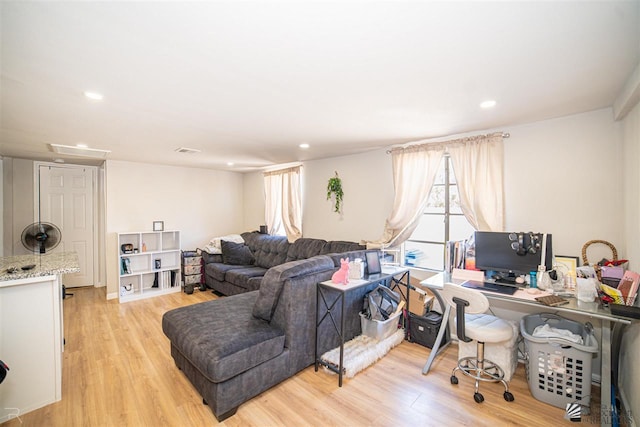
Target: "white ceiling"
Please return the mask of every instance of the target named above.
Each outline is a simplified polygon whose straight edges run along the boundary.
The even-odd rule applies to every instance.
[[[1,84],[0,155],[47,160],[63,157],[52,152],[48,144],[74,145],[82,142],[93,148],[111,150],[110,159],[243,171],[278,164],[356,153],[404,142],[527,123],[611,106],[640,60],[640,1],[520,2],[402,2],[398,1],[286,2],[8,2],[1,3]],[[86,89],[104,93],[103,102],[88,101],[82,94]],[[495,98],[497,106],[490,110],[479,109],[479,102]],[[181,146],[203,150],[198,154],[180,154],[173,151]],[[305,151],[297,147],[304,141],[312,146]]]

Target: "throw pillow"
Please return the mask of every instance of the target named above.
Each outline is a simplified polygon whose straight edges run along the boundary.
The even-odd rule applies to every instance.
[[[254,263],[255,259],[248,246],[243,243],[238,243],[222,240],[221,245],[223,264],[240,265],[251,265]]]

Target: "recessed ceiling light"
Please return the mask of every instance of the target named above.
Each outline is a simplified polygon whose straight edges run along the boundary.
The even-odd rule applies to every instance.
[[[104,97],[102,94],[96,92],[86,91],[85,90],[84,94],[86,98],[96,101],[102,101]]]
[[[480,105],[481,108],[486,109],[490,108],[495,107],[496,103],[496,101],[494,100],[487,100],[483,102]]]
[[[311,146],[307,143],[301,143],[299,146],[299,148],[303,149],[307,149]]]
[[[88,148],[88,145],[83,143],[79,143],[75,145],[77,146],[75,147],[82,148]]]
[[[227,162],[227,165],[230,166],[234,166],[234,162]]]

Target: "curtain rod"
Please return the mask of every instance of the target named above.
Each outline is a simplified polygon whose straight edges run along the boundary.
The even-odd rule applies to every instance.
[[[501,132],[494,132],[496,133],[489,134],[472,136],[460,138],[457,138],[450,141],[456,141],[463,140],[469,138],[488,137],[496,134]],[[502,132],[502,139],[506,139],[510,137],[510,133],[506,132]],[[433,141],[434,144],[441,143],[446,143],[449,141]],[[386,154],[391,154],[392,150],[390,149],[386,151]],[[426,145],[430,142],[425,142]],[[418,142],[420,141],[416,141],[416,143]],[[403,147],[401,148],[405,148],[407,147]]]

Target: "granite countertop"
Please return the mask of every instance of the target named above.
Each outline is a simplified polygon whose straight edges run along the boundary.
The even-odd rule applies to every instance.
[[[63,252],[61,253],[36,254],[13,256],[0,258],[0,281],[5,281],[61,274],[76,273],[80,271],[78,256],[76,252]],[[32,269],[26,270],[22,270],[22,266],[35,265]],[[17,268],[17,272],[9,274],[8,269],[13,267]]]

